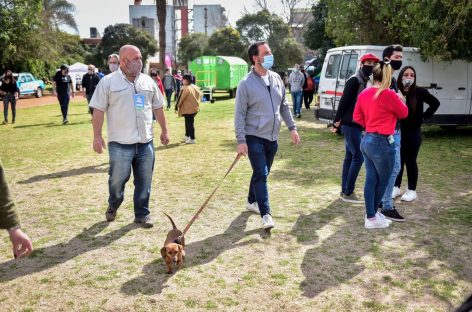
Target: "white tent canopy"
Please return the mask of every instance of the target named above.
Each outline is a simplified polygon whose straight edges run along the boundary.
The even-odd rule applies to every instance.
[[[77,62],[69,66],[69,73],[74,72],[87,73],[88,65],[78,62]]]

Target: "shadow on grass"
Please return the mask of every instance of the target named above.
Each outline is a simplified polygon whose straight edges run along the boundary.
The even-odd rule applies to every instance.
[[[55,123],[51,123],[45,126],[48,127],[62,127],[73,126],[86,124],[90,124],[92,127],[92,124],[90,120],[84,120],[86,121],[77,122],[73,121],[69,121],[69,123],[65,125],[61,122]]]
[[[180,146],[183,145],[179,142],[180,143],[174,143],[166,145],[161,145],[161,144],[157,147],[155,147],[155,151],[164,150],[175,148]]]
[[[61,122],[60,121],[56,122],[43,123],[35,124],[30,124],[14,126],[13,128],[18,129],[36,127],[48,127],[46,128],[55,127],[62,127],[78,125],[87,124],[91,124],[91,121],[89,120],[85,121],[77,122],[71,121],[66,125],[65,125]],[[82,114],[77,114],[80,115]]]
[[[104,247],[117,240],[132,230],[141,227],[134,223],[129,224],[121,228],[101,236],[96,236],[110,224],[105,221],[101,221],[84,230],[69,241],[64,243],[60,243],[52,246],[36,249],[33,252],[29,257],[18,260],[11,260],[0,264],[0,282],[10,281],[14,279],[49,269],[55,266],[66,262],[80,255],[96,249]]]
[[[193,242],[185,247],[186,257],[185,264],[181,270],[185,270],[185,268],[202,265],[210,262],[214,260],[221,254],[230,249],[236,248],[257,242],[259,240],[251,240],[243,242],[239,242],[243,237],[256,233],[260,233],[263,238],[268,236],[267,232],[262,234],[260,229],[245,231],[246,224],[249,217],[253,214],[249,212],[243,212],[235,219],[231,223],[224,233],[213,236],[200,241]],[[160,294],[165,286],[165,284],[172,275],[166,273],[166,268],[163,259],[159,258],[144,266],[142,275],[126,282],[121,288],[122,292],[129,295],[144,294],[149,295],[156,294]]]
[[[363,265],[358,265],[357,261],[371,251],[372,242],[364,239],[357,239],[353,236],[353,232],[360,232],[353,227],[364,226],[358,222],[362,217],[362,210],[355,213],[344,214],[343,217],[350,217],[341,225],[331,223],[335,222],[335,218],[340,216],[340,207],[345,205],[339,198],[321,211],[314,212],[308,215],[300,215],[297,220],[290,234],[294,235],[299,243],[303,244],[318,245],[310,249],[305,254],[301,266],[301,270],[305,278],[300,285],[304,297],[313,298],[328,289],[345,283],[360,273],[365,269]],[[330,222],[335,230],[333,234],[321,241],[321,237],[315,233],[325,226],[329,226]],[[349,208],[358,210],[358,208],[351,207]],[[381,230],[377,234],[382,235]]]
[[[90,166],[79,168],[58,172],[42,175],[31,177],[25,180],[19,181],[18,184],[28,184],[50,179],[59,178],[63,178],[80,175],[87,174],[105,173],[108,172],[108,163],[103,163],[99,165]]]
[[[299,216],[291,232],[297,239],[298,243],[313,246],[305,252],[301,266],[304,279],[299,285],[304,297],[313,298],[325,291],[335,289],[340,286],[349,287],[350,280],[363,273],[366,268],[361,262],[367,254],[373,266],[366,275],[363,281],[365,287],[375,287],[388,289],[388,293],[394,294],[401,290],[402,295],[396,302],[410,302],[417,299],[419,294],[445,303],[449,309],[453,309],[455,297],[454,291],[461,289],[459,281],[471,281],[472,272],[468,256],[470,252],[465,248],[467,238],[465,233],[470,226],[471,214],[466,208],[459,209],[439,217],[423,211],[410,213],[406,223],[393,223],[388,229],[366,230],[363,225],[364,206],[360,205],[347,204],[338,199],[322,210],[306,215]],[[365,294],[373,303],[378,299],[379,293],[376,289],[370,294]],[[372,278],[372,270],[377,271],[380,265],[383,276]],[[461,225],[460,235],[456,231],[450,231],[451,227],[457,227]],[[444,277],[445,272],[451,272],[452,276]],[[392,240],[395,241],[397,248],[392,248]]]
[[[39,127],[44,126],[49,127],[54,125],[54,123],[50,122],[48,123],[33,124],[21,125],[15,126],[12,128],[18,129],[34,127]]]
[[[440,127],[436,126],[425,126],[427,127],[423,127],[422,131],[423,135],[427,138],[436,139],[446,139],[464,137],[472,137],[472,127],[470,126],[464,127],[460,127],[456,129],[441,129]]]

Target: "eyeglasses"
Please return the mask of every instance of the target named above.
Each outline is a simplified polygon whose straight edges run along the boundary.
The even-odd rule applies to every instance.
[[[94,70],[92,68],[88,68],[89,71]]]

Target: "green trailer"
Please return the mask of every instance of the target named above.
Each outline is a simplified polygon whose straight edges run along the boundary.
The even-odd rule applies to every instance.
[[[230,97],[234,97],[236,93],[236,89],[239,83],[245,76],[248,72],[248,64],[242,59],[237,57],[223,56],[201,56],[190,62],[189,68],[195,76],[196,80],[196,85],[202,89],[203,95],[207,99],[214,103],[213,92],[218,91],[224,91],[229,92]]]

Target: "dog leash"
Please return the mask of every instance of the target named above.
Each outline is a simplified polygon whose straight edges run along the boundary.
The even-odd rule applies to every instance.
[[[233,162],[226,173],[222,179],[218,184],[213,191],[205,201],[201,207],[199,209],[185,228],[181,236],[179,237],[184,237],[186,233],[195,220],[197,219],[199,215],[203,210],[205,208],[209,201],[216,192],[222,183],[231,171],[241,157],[242,156],[238,154],[235,158]]]

